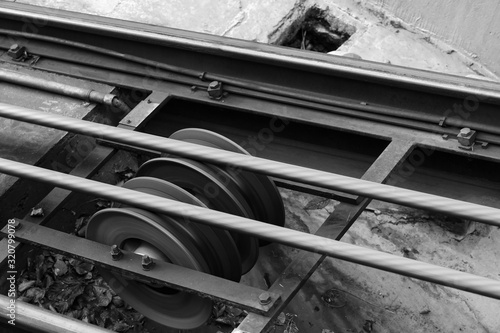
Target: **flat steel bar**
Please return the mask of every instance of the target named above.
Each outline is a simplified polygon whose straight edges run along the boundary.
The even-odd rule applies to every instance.
[[[218,301],[224,302],[252,312],[256,312],[265,315],[280,302],[280,294],[270,292],[271,302],[267,305],[260,305],[258,296],[265,291],[208,274],[166,262],[155,260],[155,267],[149,271],[144,271],[141,264],[142,256],[128,251],[123,251],[123,258],[118,261],[113,261],[110,254],[110,246],[98,243],[49,228],[37,225],[33,223],[18,219],[22,227],[14,233],[16,240],[73,257],[77,259],[86,261],[122,275],[127,278],[136,280],[146,283],[153,283],[189,292]],[[5,226],[1,231],[6,236],[8,226]]]
[[[254,313],[249,313],[243,321],[232,333],[256,333],[265,332],[273,323],[276,316],[286,308],[295,295],[324,260],[327,256],[319,254],[303,251],[302,250],[280,275],[269,289],[271,291],[280,292],[284,301],[268,316],[264,316]],[[343,202],[336,206],[334,211],[314,234],[332,239],[339,240],[356,220],[372,200],[368,198],[361,198],[360,202],[354,205]],[[362,178],[368,180],[379,182],[381,183],[385,182],[392,172],[411,152],[414,148],[414,143],[409,141],[392,141],[364,174]],[[294,311],[293,308],[288,311]]]
[[[0,116],[36,124],[114,141],[139,147],[217,164],[222,164],[273,176],[317,186],[342,191],[398,204],[442,213],[489,224],[500,227],[500,210],[494,208],[396,187],[312,169],[237,153],[212,148],[138,132],[131,135],[130,131],[118,128],[38,111],[2,103],[0,103]]]
[[[29,329],[29,332],[74,333],[112,333],[113,331],[102,328],[71,317],[61,315],[41,307],[20,301],[14,302],[14,309],[11,314],[12,307],[11,298],[4,295],[0,295],[0,317],[7,323],[14,317],[13,324],[6,324],[11,327],[13,332],[18,332],[17,328],[25,329]],[[7,327],[7,333],[11,331]]]
[[[249,235],[312,252],[322,254],[355,263],[459,289],[494,298],[500,299],[500,282],[471,274],[377,251],[298,231],[293,230],[225,213],[191,205],[119,187],[73,176],[0,158],[0,172],[23,178],[31,179],[80,192],[89,194],[163,214],[177,217],[186,222],[192,222],[205,224]]]

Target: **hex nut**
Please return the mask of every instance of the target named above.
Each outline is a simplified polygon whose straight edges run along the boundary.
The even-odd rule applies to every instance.
[[[123,257],[123,253],[117,245],[116,244],[111,247],[111,252],[112,260],[116,261],[121,259]]]
[[[222,87],[222,83],[219,81],[213,81],[209,83],[207,90],[209,97],[216,99],[217,99],[221,98],[223,94]]]
[[[21,46],[17,44],[13,44],[9,49],[7,53],[10,57],[14,59],[18,59],[21,58],[24,54],[26,50],[26,48]]]
[[[475,141],[477,134],[477,132],[468,128],[462,128],[457,136],[458,143],[462,146],[469,147],[473,145]]]
[[[154,266],[155,264],[152,258],[147,255],[143,255],[142,260],[142,266],[143,270],[147,271],[151,270]]]
[[[272,300],[271,296],[268,292],[264,292],[259,295],[259,303],[262,305],[267,305],[272,302],[270,301]]]
[[[460,135],[465,137],[469,135],[471,133],[471,129],[469,128],[462,128],[460,131]]]

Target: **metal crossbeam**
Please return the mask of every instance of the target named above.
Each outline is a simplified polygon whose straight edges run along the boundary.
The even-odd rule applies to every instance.
[[[92,241],[22,220],[18,220],[22,227],[14,233],[16,240],[27,243],[97,265],[127,278],[146,283],[151,283],[193,293],[203,297],[225,302],[243,309],[265,315],[280,302],[280,294],[270,292],[271,302],[267,305],[259,304],[259,296],[265,291],[220,278],[212,275],[158,260],[155,260],[155,267],[149,271],[143,271],[141,264],[142,257],[135,253],[123,250],[123,259],[114,262],[110,254],[110,246]],[[1,230],[4,235],[8,235],[8,225]]]

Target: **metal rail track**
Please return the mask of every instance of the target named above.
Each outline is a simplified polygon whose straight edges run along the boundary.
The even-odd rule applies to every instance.
[[[59,11],[48,13],[34,7],[6,2],[0,8],[0,48],[8,48],[12,39],[25,45],[41,59],[28,67],[82,77],[81,71],[86,73],[85,78],[127,88],[154,92],[123,119],[119,128],[95,124],[0,103],[0,116],[99,138],[114,147],[156,154],[162,152],[225,166],[231,166],[321,188],[359,195],[353,204],[341,203],[314,236],[248,219],[192,206],[145,194],[6,160],[0,158],[0,172],[49,183],[54,186],[95,195],[149,210],[252,235],[305,250],[269,289],[274,301],[267,308],[255,303],[255,296],[248,296],[249,300],[224,295],[224,289],[211,293],[202,286],[192,292],[241,306],[252,311],[235,332],[262,332],[270,325],[325,257],[329,256],[495,298],[500,300],[500,285],[498,281],[346,244],[337,242],[373,198],[434,211],[500,226],[500,209],[382,184],[418,146],[497,163],[500,161],[499,139],[500,118],[497,112],[500,101],[500,89],[498,84],[347,59],[340,59],[270,46]],[[144,127],[159,107],[172,98],[194,101],[212,107],[221,107],[307,124],[315,128],[330,128],[388,141],[387,147],[360,179],[268,159],[237,154],[137,132],[132,136],[130,130]],[[81,240],[81,250],[73,251],[51,238],[49,229],[21,220],[26,229],[19,229],[19,239],[50,248],[115,270],[139,280],[147,279],[188,290],[181,278],[174,281],[154,273],[149,275],[118,262],[112,262],[86,250],[89,241]],[[477,140],[492,144],[486,149],[461,150],[454,140],[441,140],[442,133],[453,137],[466,125],[478,132]],[[222,81],[224,99],[207,99],[208,81]],[[32,311],[43,317],[42,313],[28,307],[21,310],[28,326],[36,325],[23,314]],[[35,34],[19,32],[26,23],[37,29]],[[261,291],[249,288],[242,295],[257,295]],[[456,104],[464,106],[461,113],[451,111]],[[0,62],[13,63],[7,57],[0,55]],[[236,65],[230,69],[225,64],[229,58]],[[141,75],[146,72],[152,81],[142,80]],[[62,319],[58,329],[68,329]],[[359,91],[369,92],[360,99]],[[76,330],[87,330],[85,324]],[[202,278],[196,271],[192,277]],[[155,95],[162,99],[157,104]]]

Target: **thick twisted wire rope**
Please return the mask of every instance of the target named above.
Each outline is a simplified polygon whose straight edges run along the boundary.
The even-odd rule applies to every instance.
[[[467,291],[494,298],[500,299],[500,282],[471,274],[377,251],[282,227],[179,202],[127,189],[61,173],[0,158],[0,172],[24,178],[45,182],[58,187],[90,194],[162,214],[172,215],[181,218],[186,223],[197,222],[248,234],[271,241],[363,265]]]
[[[67,131],[109,140],[142,148],[163,152],[216,164],[221,164],[298,182],[364,196],[380,200],[417,208],[439,212],[496,226],[500,226],[500,210],[494,208],[396,187],[312,169],[251,156],[245,155],[152,135],[118,128],[40,111],[32,110],[0,102],[0,116]]]

